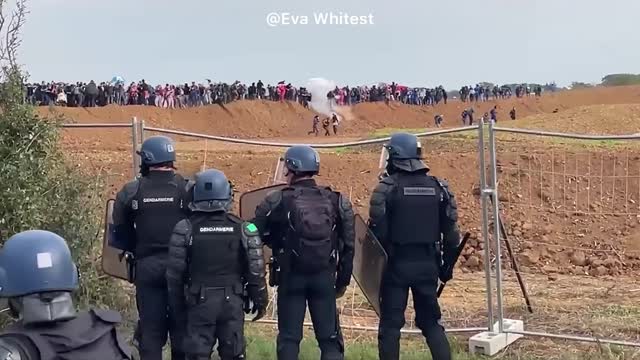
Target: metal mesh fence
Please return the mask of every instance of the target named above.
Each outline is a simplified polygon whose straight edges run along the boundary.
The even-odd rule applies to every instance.
[[[496,154],[493,163],[497,177],[500,212],[506,233],[501,239],[502,253],[506,254],[504,243],[509,240],[521,266],[517,272],[525,281],[533,307],[533,314],[526,311],[515,272],[505,266],[500,267],[502,274],[499,295],[503,294],[502,312],[505,318],[525,320],[525,334],[628,345],[640,345],[640,313],[636,307],[640,296],[640,249],[637,244],[640,237],[640,147],[632,136],[593,137],[531,131],[524,135],[522,130],[494,128],[492,132]],[[510,262],[507,256],[503,256],[497,264]],[[531,135],[544,136],[531,139]]]
[[[455,280],[448,285],[441,299],[445,323],[449,331],[483,331],[495,320],[512,318],[525,320],[526,335],[639,346],[640,315],[636,306],[640,297],[640,284],[637,279],[640,267],[640,148],[634,143],[640,136],[591,136],[541,132],[485,126],[476,126],[417,134],[428,139],[427,156],[435,157],[455,144],[461,157],[466,156],[475,198],[466,192],[468,185],[449,179],[455,192],[462,188],[460,201],[465,204],[461,217],[462,229],[472,231],[472,238],[460,261],[463,266],[457,270]],[[229,179],[243,175],[246,179],[235,189],[240,193],[272,183],[279,151],[290,144],[227,138],[149,127],[135,119],[129,124],[75,124],[64,127],[107,127],[130,128],[133,175],[138,172],[138,158],[135,153],[145,136],[156,133],[172,136],[178,143],[179,160],[187,176],[204,168],[215,167],[229,173]],[[321,153],[327,171],[322,173],[322,182],[333,185],[344,194],[348,194],[357,212],[365,217],[368,212],[368,197],[377,181],[376,166],[380,156],[370,149],[389,139],[380,138],[347,143],[314,145]],[[338,301],[341,324],[346,331],[377,330],[377,316],[357,285],[353,282],[345,296]],[[416,332],[412,302],[409,298],[404,332]],[[277,323],[277,309],[271,301],[267,323]],[[552,141],[527,142],[521,141],[527,136],[542,136]],[[523,298],[523,288],[531,298],[532,314]],[[470,130],[478,131],[477,142],[465,133]],[[446,168],[447,162],[436,164],[433,169]],[[357,151],[358,157],[349,157],[348,151]],[[333,154],[323,153],[323,149],[334,149]],[[494,331],[511,331],[499,326]],[[306,325],[311,325],[307,314]]]

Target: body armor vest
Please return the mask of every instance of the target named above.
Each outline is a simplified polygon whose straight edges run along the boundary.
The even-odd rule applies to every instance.
[[[391,200],[390,223],[390,236],[392,244],[401,246],[408,245],[435,245],[440,239],[440,205],[442,192],[436,179],[422,172],[413,173],[399,173],[395,177],[397,186]]]
[[[189,279],[190,285],[209,287],[227,287],[241,283],[246,261],[242,243],[241,224],[229,218],[226,214],[222,213],[218,215],[205,214],[192,217],[192,237],[189,252]]]
[[[116,360],[131,359],[131,352],[125,341],[117,336],[116,325],[122,321],[119,313],[106,310],[90,310],[78,313],[76,318],[69,320],[34,326],[25,326],[19,322],[8,327],[0,336],[14,337],[21,336],[28,338],[38,351],[41,360],[54,360],[63,358],[68,360],[93,359]]]
[[[135,252],[137,259],[157,254],[167,253],[170,235],[177,222],[185,218],[184,201],[186,194],[184,188],[184,179],[179,175],[170,173],[164,174],[156,174],[152,172],[149,176],[141,178],[138,190],[131,206],[135,212],[136,235],[137,241]]]

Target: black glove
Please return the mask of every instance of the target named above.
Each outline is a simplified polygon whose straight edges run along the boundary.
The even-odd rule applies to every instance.
[[[338,271],[335,284],[336,289],[345,288],[350,284],[351,277],[350,276],[346,276],[344,272],[340,271]]]
[[[440,268],[439,273],[439,278],[441,282],[445,283],[449,281],[453,278],[453,267],[450,267],[445,264]]]
[[[268,302],[268,292],[266,288],[266,285],[261,287],[256,285],[247,285],[247,290],[249,297],[252,301],[253,305],[251,309],[252,314],[258,313],[251,321],[257,321],[265,315]]]
[[[348,286],[342,286],[340,287],[336,287],[336,299],[338,299],[342,297],[346,293],[347,287]]]

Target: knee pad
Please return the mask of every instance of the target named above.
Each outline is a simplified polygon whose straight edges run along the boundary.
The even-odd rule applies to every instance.
[[[335,334],[327,338],[317,339],[319,347],[324,350],[334,353],[335,352],[330,350],[336,349],[338,353],[343,354],[344,352],[344,340],[340,334]]]
[[[416,326],[423,331],[433,331],[434,329],[439,331],[444,329],[444,326],[442,324],[442,319],[440,318],[432,317],[428,316],[426,317],[416,317]]]
[[[218,348],[218,352],[222,360],[228,360],[243,359],[246,357],[245,340],[243,336],[238,332],[232,332],[228,338],[224,339],[219,339]]]

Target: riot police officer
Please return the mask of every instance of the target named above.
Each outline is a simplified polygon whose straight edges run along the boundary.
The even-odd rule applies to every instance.
[[[162,356],[162,349],[166,342],[168,331],[171,335],[172,360],[184,359],[184,354],[181,348],[181,324],[172,316],[169,310],[167,287],[165,275],[167,254],[170,234],[176,223],[186,217],[186,205],[187,181],[175,172],[174,163],[176,157],[173,143],[169,137],[155,136],[145,139],[139,152],[141,159],[141,177],[125,185],[116,197],[113,213],[113,229],[110,246],[133,254],[135,259],[135,277],[129,276],[136,287],[136,298],[140,320],[139,352],[142,360],[160,360]]]
[[[268,302],[262,241],[254,224],[246,222],[229,212],[233,205],[233,189],[223,172],[213,169],[196,174],[192,200],[189,206],[192,213],[188,218],[177,223],[171,236],[167,272],[167,280],[172,303],[186,302],[186,329],[184,347],[188,360],[204,360],[210,358],[213,347],[218,340],[218,352],[222,360],[245,359],[244,322],[245,301],[243,295],[245,284],[249,299],[253,302],[252,312],[257,314],[254,321],[263,316]]]
[[[287,150],[284,156],[284,171],[289,186],[282,190],[273,192],[257,207],[254,221],[267,245],[273,249],[274,254],[270,269],[270,285],[278,285],[277,295],[278,323],[277,352],[279,360],[297,360],[303,333],[303,324],[307,303],[309,308],[321,354],[321,360],[344,359],[344,344],[337,315],[336,300],[344,294],[349,284],[353,265],[355,231],[354,226],[354,214],[350,202],[340,194],[327,187],[318,186],[313,178],[319,171],[319,156],[315,150],[307,146],[293,146]]]
[[[44,360],[57,359],[64,354],[65,358],[103,359],[116,360],[131,359],[130,349],[116,332],[116,325],[122,321],[120,314],[114,311],[93,309],[86,311],[76,312],[71,293],[78,289],[78,271],[72,259],[70,251],[64,239],[51,231],[31,230],[16,234],[7,240],[0,251],[0,297],[8,298],[10,314],[19,320],[0,332],[0,360]]]
[[[425,337],[434,360],[451,360],[450,347],[441,322],[441,313],[437,298],[438,279],[445,282],[452,278],[451,272],[444,274],[441,258],[451,258],[450,254],[455,251],[460,241],[455,198],[447,183],[429,174],[429,169],[421,160],[421,147],[416,136],[406,133],[395,133],[383,150],[387,153],[386,172],[370,198],[370,227],[389,255],[389,260],[381,285],[381,314],[378,337],[380,360],[399,359],[399,347],[400,331],[405,323],[404,313],[407,305],[408,291],[412,290],[417,325]]]

